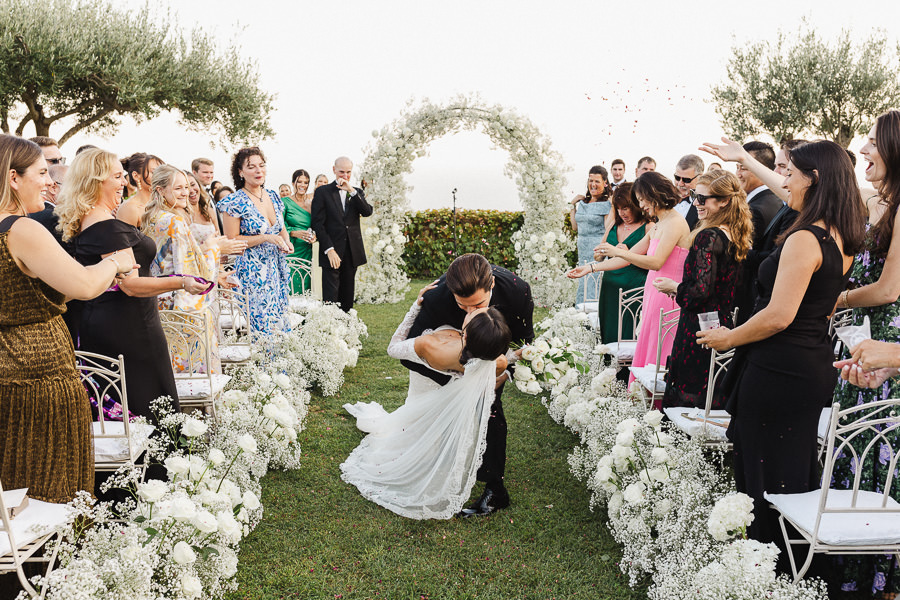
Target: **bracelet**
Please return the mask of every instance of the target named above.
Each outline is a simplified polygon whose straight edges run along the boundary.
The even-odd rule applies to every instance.
[[[120,271],[121,267],[117,260],[115,258],[115,254],[119,251],[117,251],[112,254],[104,258],[103,260],[109,260],[115,264],[116,266],[116,270],[117,274]]]
[[[185,288],[186,280],[186,276],[182,276],[181,279],[181,289],[184,290]]]
[[[591,273],[595,272],[594,271],[594,262],[591,262],[590,265],[591,269]]]
[[[851,307],[849,303],[849,289],[848,289],[844,291],[843,296],[843,303],[845,308],[851,308]]]

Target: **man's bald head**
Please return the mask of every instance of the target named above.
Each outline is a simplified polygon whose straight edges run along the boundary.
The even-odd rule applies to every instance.
[[[336,159],[334,163],[333,171],[336,179],[341,179],[345,181],[349,181],[353,166],[352,160],[345,156],[341,156]]]

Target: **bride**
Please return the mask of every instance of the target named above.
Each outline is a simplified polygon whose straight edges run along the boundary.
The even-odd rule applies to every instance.
[[[388,353],[393,358],[410,360],[454,377],[451,382],[442,387],[428,378],[411,371],[407,398],[404,405],[389,414],[377,402],[345,404],[344,408],[357,419],[357,427],[368,434],[341,466],[343,480],[357,487],[364,497],[402,516],[415,519],[449,519],[459,511],[470,495],[485,446],[485,436],[498,375],[502,374],[508,364],[504,355],[510,344],[510,331],[502,315],[493,307],[474,310],[466,316],[460,331],[446,325],[408,340],[407,335],[419,311],[422,298],[421,293],[389,342]]]

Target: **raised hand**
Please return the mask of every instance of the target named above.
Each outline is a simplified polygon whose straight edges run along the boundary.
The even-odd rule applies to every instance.
[[[420,290],[418,294],[417,300],[417,304],[421,306],[423,302],[423,297],[426,292],[436,288],[440,280],[435,280],[435,281],[427,285]]]
[[[724,161],[737,162],[742,162],[747,154],[740,143],[732,140],[726,137],[721,137],[722,144],[716,144],[707,142],[702,144],[699,148],[699,150],[716,156]]]

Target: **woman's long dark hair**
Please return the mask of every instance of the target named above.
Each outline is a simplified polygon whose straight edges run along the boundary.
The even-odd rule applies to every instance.
[[[880,198],[879,203],[887,207],[881,218],[871,231],[872,239],[872,253],[880,257],[886,257],[891,244],[895,220],[900,204],[900,111],[893,109],[879,116],[876,122],[876,147],[879,155],[885,164],[886,172],[884,178],[877,185]]]
[[[844,148],[831,141],[821,140],[801,145],[787,151],[788,158],[794,168],[812,180],[805,192],[801,211],[791,228],[779,237],[778,244],[782,243],[791,234],[820,220],[824,222],[826,230],[837,232],[841,238],[845,255],[854,255],[861,251],[865,242],[865,221],[864,206],[851,162]]]
[[[484,360],[494,360],[507,352],[511,339],[511,332],[502,314],[496,307],[490,307],[486,310],[474,316],[465,327],[465,345],[460,356],[460,363],[464,365],[470,358],[478,358]]]
[[[591,198],[590,191],[589,185],[585,195],[584,202],[601,201],[609,200],[611,196],[611,191],[607,171],[603,166],[595,165],[589,169],[589,175],[601,175],[602,178],[605,184],[604,191],[596,198]]]

